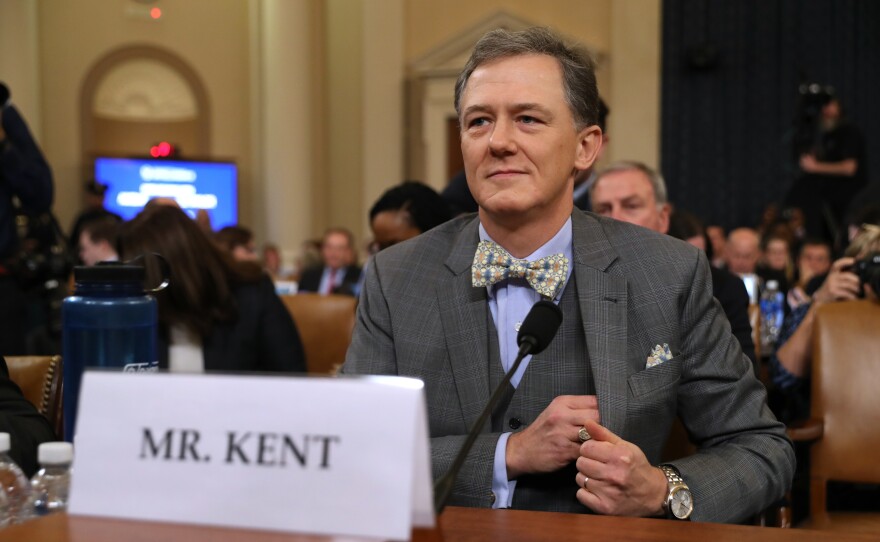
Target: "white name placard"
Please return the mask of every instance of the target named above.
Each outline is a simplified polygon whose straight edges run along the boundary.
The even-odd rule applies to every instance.
[[[74,514],[323,534],[372,537],[399,540],[410,538],[412,527],[434,526],[429,450],[423,384],[420,380],[392,377],[366,377],[344,378],[161,374],[139,374],[87,371],[82,380],[69,511]]]

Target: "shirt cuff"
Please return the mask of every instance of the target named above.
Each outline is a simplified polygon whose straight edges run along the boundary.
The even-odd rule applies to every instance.
[[[492,491],[495,497],[492,507],[493,509],[508,508],[511,506],[514,492],[516,484],[516,480],[508,480],[506,464],[506,448],[508,439],[512,433],[503,433],[497,441],[494,459],[494,463]]]

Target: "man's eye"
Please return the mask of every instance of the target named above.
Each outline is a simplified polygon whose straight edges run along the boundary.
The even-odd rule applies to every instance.
[[[468,127],[477,127],[484,126],[488,121],[489,120],[484,117],[480,117],[482,118],[475,118],[469,121],[468,122]]]
[[[531,116],[525,115],[520,117],[520,121],[524,123],[525,124],[535,124],[539,122],[540,121],[536,118]]]

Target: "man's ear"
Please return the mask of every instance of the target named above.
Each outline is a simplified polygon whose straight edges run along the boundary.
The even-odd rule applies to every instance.
[[[659,213],[659,232],[666,234],[668,233],[670,220],[670,215],[672,210],[670,203],[666,203],[661,206]]]
[[[576,150],[575,163],[575,168],[579,170],[585,170],[591,167],[598,158],[599,151],[603,143],[603,138],[601,130],[597,125],[592,125],[584,128],[578,132],[578,145]]]

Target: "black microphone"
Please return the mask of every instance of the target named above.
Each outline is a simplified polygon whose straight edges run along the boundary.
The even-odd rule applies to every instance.
[[[493,393],[489,401],[469,433],[453,463],[445,475],[438,479],[434,486],[435,511],[438,517],[443,510],[451,494],[457,476],[480,431],[496,407],[525,356],[539,353],[547,347],[554,337],[562,322],[562,313],[558,306],[550,301],[541,300],[532,307],[521,325],[517,338],[519,351],[510,369]]]
[[[2,82],[0,82],[0,109],[4,108],[8,105],[11,95],[11,94],[7,86]]]

